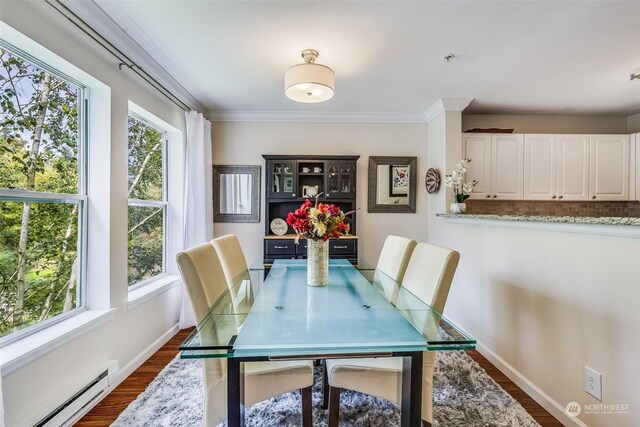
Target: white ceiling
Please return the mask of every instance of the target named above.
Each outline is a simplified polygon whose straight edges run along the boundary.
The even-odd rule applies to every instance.
[[[640,68],[640,2],[534,1],[388,1],[187,1],[93,0],[105,12],[178,81],[209,112],[224,114],[365,114],[416,118],[441,98],[474,98],[465,112],[480,114],[630,115],[640,112],[640,81],[630,82],[630,73]],[[302,61],[299,54],[305,47],[320,51],[318,62],[333,68],[337,77],[335,98],[320,104],[299,104],[284,97],[283,76],[287,68]],[[442,58],[451,52],[456,57],[448,63]]]

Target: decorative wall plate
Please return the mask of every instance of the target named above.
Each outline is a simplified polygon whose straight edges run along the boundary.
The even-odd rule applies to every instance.
[[[282,236],[281,235],[286,235],[288,228],[288,226],[285,220],[281,218],[276,218],[271,221],[270,226],[271,231],[276,235]]]
[[[435,193],[439,190],[440,186],[440,176],[438,171],[434,168],[430,168],[427,172],[425,178],[425,183],[426,189],[429,194]]]

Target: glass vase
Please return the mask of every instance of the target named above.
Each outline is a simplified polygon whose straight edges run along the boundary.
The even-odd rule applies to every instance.
[[[328,272],[329,250],[328,241],[320,240],[307,240],[307,284],[310,286],[326,286],[328,283]]]

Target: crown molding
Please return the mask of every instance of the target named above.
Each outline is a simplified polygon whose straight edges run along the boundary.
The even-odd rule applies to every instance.
[[[132,60],[139,67],[155,79],[176,97],[184,102],[192,108],[203,110],[202,104],[179,82],[188,80],[175,76],[153,57],[163,59],[147,47],[141,46],[118,22],[122,23],[125,28],[135,28],[135,26],[127,26],[125,21],[130,20],[125,14],[115,13],[112,9],[107,12],[92,0],[62,0],[62,4],[74,13],[101,36]],[[109,9],[117,7],[114,1]]]
[[[333,112],[305,112],[283,111],[276,112],[266,111],[209,111],[207,115],[208,119],[214,122],[231,121],[262,122],[326,122],[363,123],[425,123],[424,117],[424,113],[373,113]]]
[[[425,111],[424,118],[427,123],[428,123],[438,116],[446,111],[463,111],[473,100],[473,98],[441,98],[429,108]]]

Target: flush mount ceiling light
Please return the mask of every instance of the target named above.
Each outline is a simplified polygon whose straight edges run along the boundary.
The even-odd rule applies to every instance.
[[[285,92],[287,97],[295,101],[305,103],[317,103],[326,101],[333,97],[335,84],[335,76],[332,69],[323,65],[314,63],[319,54],[316,50],[310,49],[305,49],[301,55],[305,62],[291,67],[285,73]]]

